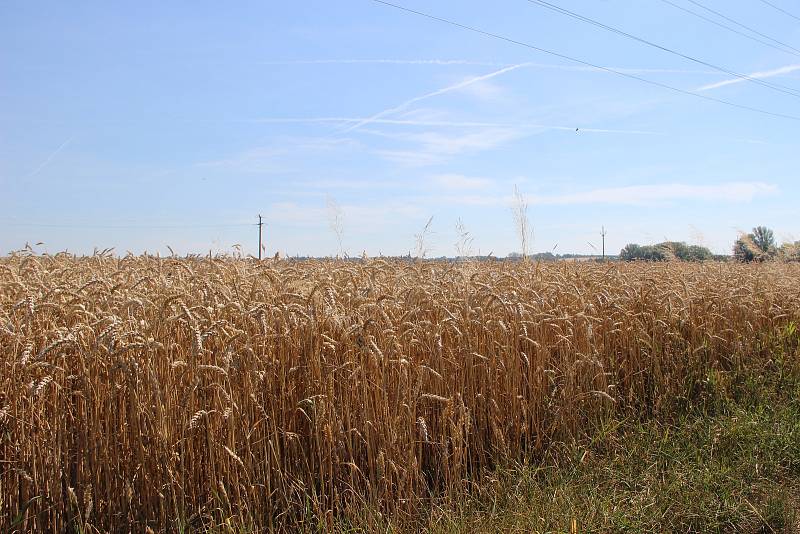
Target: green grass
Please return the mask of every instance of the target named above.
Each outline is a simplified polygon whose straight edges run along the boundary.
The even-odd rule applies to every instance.
[[[781,362],[769,369],[753,370],[734,379],[718,375],[709,379],[710,388],[702,405],[674,415],[671,421],[655,420],[645,421],[613,420],[599,436],[555,450],[538,466],[515,466],[486,477],[479,489],[457,507],[434,508],[423,529],[438,533],[489,532],[800,532],[800,375],[786,373]]]
[[[600,432],[570,444],[556,444],[535,464],[508,466],[486,474],[460,499],[442,499],[431,502],[422,517],[388,521],[377,512],[364,510],[358,525],[339,523],[332,529],[338,532],[430,532],[437,534],[515,532],[631,532],[640,533],[687,532],[800,533],[800,371],[797,346],[794,342],[787,352],[777,350],[778,355],[763,367],[731,372],[715,372],[692,386],[692,401],[677,399],[657,416],[647,419],[619,418],[608,421]],[[329,524],[308,525],[308,532],[328,532]],[[250,532],[246,529],[231,529],[224,532]]]
[[[459,503],[431,504],[425,518],[402,523],[386,522],[378,513],[365,511],[362,525],[337,524],[336,532],[432,532],[437,534],[515,532],[633,532],[637,533],[688,532],[740,532],[749,533],[800,532],[800,372],[787,373],[783,362],[776,362],[767,369],[754,369],[740,375],[717,374],[706,381],[706,389],[700,396],[702,402],[687,409],[678,401],[671,414],[645,421],[618,419],[610,421],[599,435],[568,445],[562,444],[536,465],[511,466],[485,475]],[[308,532],[328,531],[325,524],[309,525]],[[219,532],[250,532],[236,528]]]

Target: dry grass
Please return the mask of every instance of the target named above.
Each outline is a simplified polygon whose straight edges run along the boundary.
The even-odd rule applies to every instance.
[[[14,257],[0,261],[0,529],[25,531],[125,531],[203,529],[327,528],[348,518],[362,522],[411,518],[432,501],[458,497],[497,464],[543,454],[552,444],[592,433],[606,418],[621,414],[657,415],[672,403],[695,403],[710,372],[734,369],[746,361],[769,363],[772,337],[800,319],[800,265],[516,263],[265,262],[225,259]]]

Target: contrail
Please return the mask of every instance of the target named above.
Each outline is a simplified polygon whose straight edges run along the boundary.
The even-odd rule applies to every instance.
[[[398,112],[419,101],[460,89],[468,86],[500,75],[520,68],[527,64],[523,63],[505,67],[487,74],[468,79],[453,85],[448,86],[438,90],[415,97],[396,106],[382,111],[357,123],[346,128],[342,133],[350,132],[387,115]]]
[[[55,156],[73,140],[74,134],[66,140],[47,157],[37,168],[28,175],[25,179],[29,179],[39,173]]]
[[[368,64],[411,65],[438,65],[442,66],[455,65],[506,67],[514,65],[514,63],[479,61],[460,59],[397,59],[384,58],[380,59],[317,59],[295,60],[265,61],[258,63],[264,65],[305,65]],[[676,74],[718,74],[718,71],[708,70],[685,69],[613,67],[613,70],[629,73],[653,73]],[[601,69],[583,66],[541,63],[524,63],[524,67],[570,71],[607,72]]]
[[[696,89],[698,91],[706,91],[715,89],[729,85],[740,83],[747,80],[749,78],[761,79],[768,78],[785,74],[800,70],[800,64],[793,64],[771,70],[755,72],[747,75],[745,78],[738,78],[730,79],[702,86]]]
[[[433,120],[391,119],[375,119],[368,122],[375,124],[406,126],[467,128],[511,128],[522,129],[527,128],[549,130],[575,131],[577,127],[577,133],[600,133],[638,135],[670,136],[676,134],[671,132],[659,131],[616,129],[583,127],[579,126],[551,125],[535,123],[513,122],[459,121]],[[361,123],[368,120],[367,118],[352,117],[324,117],[290,118],[270,118],[248,119],[240,121],[251,123],[324,124],[328,123],[347,124]],[[769,144],[765,141],[756,139],[719,137],[728,141],[755,144]],[[374,133],[368,130],[361,130],[366,133]]]
[[[304,65],[327,64],[384,64],[407,65],[460,65],[483,66],[503,66],[508,64],[457,59],[445,60],[447,59],[309,59],[306,60],[268,61],[258,62],[264,65]]]
[[[253,119],[246,122],[265,123],[348,123],[355,124],[368,122],[375,124],[440,127],[471,128],[535,128],[555,130],[575,131],[577,126],[551,125],[519,122],[513,123],[470,121],[407,120],[403,119],[381,119],[334,117],[313,117],[311,118],[271,118]],[[578,132],[601,133],[637,134],[644,135],[669,135],[665,132],[636,130],[578,127]]]

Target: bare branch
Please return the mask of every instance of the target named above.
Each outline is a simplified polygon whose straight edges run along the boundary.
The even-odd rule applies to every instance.
[[[528,216],[528,203],[516,185],[514,187],[514,194],[511,208],[520,244],[522,257],[527,259],[529,248],[529,244],[533,238],[533,231]]]
[[[456,230],[459,238],[455,244],[456,253],[459,258],[470,257],[472,256],[472,243],[474,239],[470,232],[466,230],[463,220],[459,218],[456,223]]]
[[[416,258],[424,258],[429,251],[430,253],[428,239],[431,233],[431,225],[433,220],[433,216],[431,216],[419,234],[415,234],[415,238]]]
[[[338,255],[343,256],[343,244],[344,216],[344,212],[332,196],[327,195],[326,202],[329,226],[335,235],[338,245]]]

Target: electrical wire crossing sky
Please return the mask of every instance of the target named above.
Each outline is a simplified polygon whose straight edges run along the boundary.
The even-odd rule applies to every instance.
[[[0,255],[37,242],[36,251],[86,253],[111,247],[117,252],[258,254],[258,214],[263,215],[263,255],[404,255],[414,249],[415,237],[426,227],[429,256],[454,256],[460,234],[470,232],[472,252],[502,256],[520,250],[512,208],[516,190],[526,199],[532,234],[527,250],[593,254],[604,237],[606,253],[616,253],[626,244],[684,241],[728,254],[738,234],[760,224],[772,228],[779,241],[800,240],[797,179],[800,111],[800,12],[790,1],[661,0],[585,2],[570,0],[510,0],[490,5],[479,1],[357,0],[344,3],[304,0],[283,3],[245,2],[223,8],[209,3],[122,6],[96,2],[81,4],[9,2],[0,7],[0,80]]]

